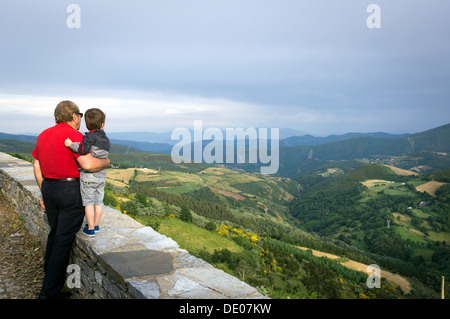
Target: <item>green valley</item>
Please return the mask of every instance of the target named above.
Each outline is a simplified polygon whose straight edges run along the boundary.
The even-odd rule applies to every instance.
[[[450,278],[450,144],[448,140],[450,124],[424,132],[395,138],[360,137],[319,144],[281,146],[280,151],[280,171],[274,175],[261,175],[257,164],[224,165],[173,163],[169,154],[152,153],[115,144],[109,156],[112,166],[107,173],[108,180],[104,203],[115,208],[176,241],[182,248],[250,284],[270,298],[440,298],[441,275]],[[0,151],[17,152],[16,156],[32,161],[30,154],[34,143],[25,141],[2,140],[0,144]],[[370,288],[367,284],[367,265],[379,265],[382,275],[380,288]],[[448,287],[445,296],[449,297]]]
[[[375,259],[378,263],[407,276],[413,277],[430,284],[435,290],[439,289],[439,279],[441,275],[448,275],[450,270],[449,258],[450,251],[447,247],[450,243],[450,204],[449,200],[450,184],[445,183],[447,174],[408,174],[403,170],[394,172],[395,168],[378,163],[372,163],[338,176],[324,179],[321,174],[313,173],[297,178],[298,183],[306,185],[301,195],[291,204],[291,212],[301,223],[301,229],[318,234],[323,238],[340,241],[365,252],[367,256]],[[311,180],[317,180],[316,184],[311,184]]]
[[[440,263],[446,258],[446,246],[449,241],[448,217],[438,209],[443,182],[434,181],[433,176],[399,169],[391,165],[363,162],[355,170],[344,167],[328,167],[293,179],[233,170],[226,167],[197,164],[184,165],[176,170],[161,169],[158,162],[148,161],[146,167],[108,169],[108,189],[105,202],[134,217],[143,224],[153,227],[163,234],[172,238],[192,253],[257,287],[272,298],[364,298],[437,297],[436,286],[428,284],[447,271]],[[369,290],[366,284],[367,274],[360,268],[356,271],[345,266],[345,261],[350,259],[353,263],[378,264],[384,271],[401,274],[411,288],[406,295],[394,281],[384,278],[382,290]],[[312,249],[341,256],[335,259],[313,255]],[[116,168],[121,166],[120,156],[130,161],[129,154],[114,154]],[[435,195],[416,190],[431,183],[435,186],[425,187]],[[189,218],[182,217],[182,210],[188,211]],[[320,275],[329,278],[325,282],[319,280]],[[446,175],[441,174],[437,178],[444,181]],[[265,259],[265,251],[270,258]],[[424,269],[430,270],[424,275]]]

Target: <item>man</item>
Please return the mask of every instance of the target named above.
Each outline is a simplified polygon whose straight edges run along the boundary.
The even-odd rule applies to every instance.
[[[64,285],[73,242],[77,233],[80,229],[84,218],[84,209],[81,198],[79,180],[80,174],[78,168],[78,163],[83,169],[93,172],[101,170],[110,166],[110,160],[95,158],[89,154],[82,156],[72,152],[64,146],[64,142],[67,137],[76,142],[82,142],[83,136],[79,131],[81,120],[83,115],[76,104],[70,101],[62,101],[56,106],[54,114],[56,125],[43,131],[37,138],[36,147],[32,153],[35,160],[33,165],[35,178],[41,190],[42,196],[40,202],[42,208],[46,213],[50,229],[47,242],[44,267],[45,274],[39,298],[44,299],[61,298],[61,290]]]

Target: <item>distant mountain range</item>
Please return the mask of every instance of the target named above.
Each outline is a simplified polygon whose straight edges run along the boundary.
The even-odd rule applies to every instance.
[[[36,143],[37,136],[29,135],[18,135],[14,134],[2,133],[0,131],[0,140],[16,140],[20,141]]]
[[[290,137],[280,140],[280,146],[287,146],[310,145],[317,145],[334,142],[347,140],[356,138],[367,137],[391,139],[409,136],[410,134],[407,133],[403,134],[393,134],[381,132],[376,132],[372,133],[348,133],[340,135],[331,135],[324,137],[316,137],[308,134],[300,136],[294,136]]]
[[[141,151],[170,154],[173,146],[179,141],[171,140],[171,133],[137,132],[106,132],[112,143],[128,146]],[[291,129],[280,129],[280,146],[317,145],[333,142],[368,136],[378,138],[395,138],[407,136],[410,134],[392,134],[380,132],[374,133],[348,133],[340,135],[332,135],[325,137],[318,137],[307,134]],[[15,140],[35,143],[38,135],[0,133],[0,139]],[[190,130],[192,137],[193,135],[193,130]],[[209,143],[205,140],[204,144]],[[223,135],[226,135],[224,131]]]
[[[428,157],[436,157],[430,159],[436,168],[445,168],[450,158],[447,153],[450,153],[450,123],[423,132],[412,134],[392,134],[380,132],[372,133],[350,133],[339,135],[332,135],[325,137],[315,137],[310,135],[290,136],[280,139],[279,144],[280,162],[278,175],[292,177],[316,169],[333,161],[346,161],[358,159],[366,159],[378,156],[423,156],[422,152],[434,152]],[[179,142],[170,140],[170,133],[131,132],[133,133],[107,133],[114,145],[112,152],[120,153],[145,151],[157,153],[170,154],[174,144]],[[0,133],[0,151],[13,151],[18,148],[22,151],[29,152],[35,142],[37,136],[6,134],[8,133]],[[259,164],[233,164],[234,167],[252,171],[259,171]],[[203,141],[203,147],[210,142]],[[248,152],[248,140],[245,146]],[[19,141],[22,143],[15,143],[11,141]],[[287,131],[283,135],[289,135]]]
[[[175,145],[178,142],[175,140],[171,140],[171,136],[172,132],[161,133],[145,132],[107,132],[110,139],[125,141],[146,142],[152,144],[157,143],[160,147],[162,143],[163,144]],[[279,129],[279,133],[280,139],[283,139],[295,136],[301,136],[306,134],[302,132],[297,130],[291,129],[287,129],[283,128]],[[189,130],[193,137],[193,130],[189,129]],[[224,137],[225,135],[225,130],[222,130]],[[207,130],[207,127],[203,128]],[[142,147],[145,147],[142,143]]]
[[[359,160],[375,160],[386,157],[393,161],[395,156],[396,163],[401,163],[401,168],[409,169],[420,165],[422,171],[430,172],[450,168],[450,124],[448,124],[419,133],[411,134],[363,133],[351,133],[340,135],[334,135],[326,137],[315,137],[307,135],[280,140],[279,156],[280,161],[277,175],[292,178],[322,168],[344,165],[349,168],[355,168],[362,164]],[[229,165],[236,168],[256,172],[260,170],[260,164],[235,164]]]
[[[173,146],[179,142],[175,140],[170,140],[170,134],[150,133],[142,132],[144,133],[108,133],[112,143],[115,143],[129,146],[143,151],[170,154]],[[317,137],[310,135],[293,136],[283,137],[290,134],[280,132],[279,147],[287,146],[310,145],[318,145],[357,138],[364,137],[368,137],[392,139],[407,136],[410,134],[392,134],[380,132],[376,133],[348,133],[340,135],[332,135],[325,137]],[[203,146],[207,145],[210,141],[203,141]],[[193,131],[191,131],[191,136],[194,136]],[[225,132],[223,132],[224,139],[226,135]],[[154,136],[154,140],[150,139]],[[245,146],[248,147],[248,142]]]
[[[393,157],[407,156],[411,162],[409,167],[403,167],[409,169],[415,165],[413,159],[419,157],[427,157],[427,162],[433,162],[433,166],[437,169],[448,169],[448,163],[450,163],[450,124],[449,124],[418,133],[401,136],[387,135],[376,133],[376,136],[385,136],[381,138],[373,136],[364,136],[337,141],[318,144],[287,146],[280,147],[280,167],[279,174],[283,176],[293,176],[310,171],[319,167],[327,164],[331,161],[346,161],[360,159],[366,159],[386,156]],[[351,134],[346,137],[355,136]],[[345,136],[338,136],[339,139]]]

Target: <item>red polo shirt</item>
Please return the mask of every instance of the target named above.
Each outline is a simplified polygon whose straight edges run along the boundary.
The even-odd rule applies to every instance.
[[[83,136],[80,132],[74,129],[68,123],[59,123],[54,126],[43,131],[37,138],[36,147],[31,154],[32,154],[35,159],[39,161],[42,174],[44,178],[61,179],[75,177],[80,177],[77,159],[79,155],[71,151],[69,148],[65,147],[64,142],[66,138],[70,138],[74,142],[82,142]]]

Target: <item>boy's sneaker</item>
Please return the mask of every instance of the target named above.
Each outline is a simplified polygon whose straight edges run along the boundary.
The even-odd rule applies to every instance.
[[[95,231],[93,230],[89,230],[87,226],[83,229],[83,233],[87,235],[87,236],[94,237],[95,235]]]
[[[94,229],[95,232],[98,232],[99,230],[99,226],[95,226]],[[88,228],[88,224],[85,224],[85,227]]]

